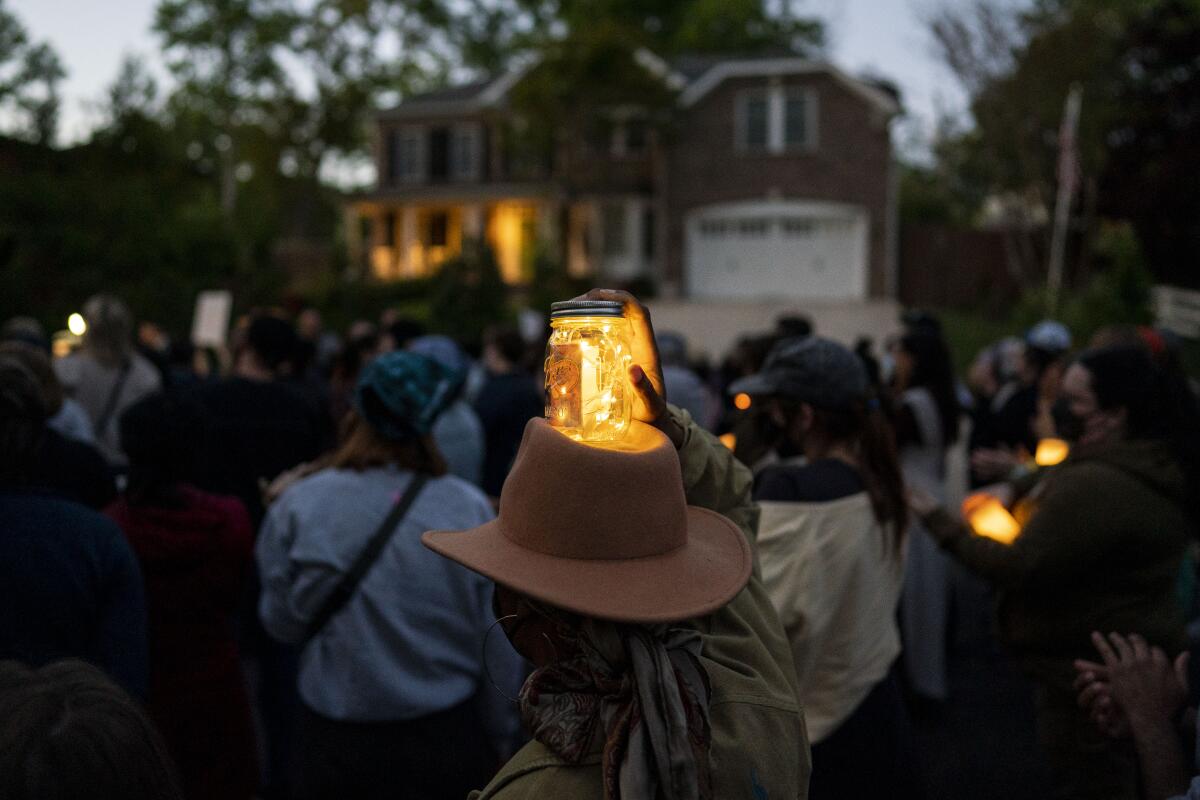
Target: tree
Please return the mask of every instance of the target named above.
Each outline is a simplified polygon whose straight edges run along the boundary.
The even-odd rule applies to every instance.
[[[237,205],[237,170],[242,129],[262,120],[269,104],[287,95],[288,78],[282,63],[283,52],[297,24],[297,14],[282,0],[161,0],[155,13],[154,30],[162,39],[169,67],[179,84],[173,100],[177,114],[189,114],[210,124],[213,134],[212,142],[218,163],[221,207],[227,219],[232,219]]]
[[[106,117],[109,125],[116,125],[132,117],[147,119],[154,117],[157,112],[158,88],[155,79],[149,72],[143,59],[135,55],[127,54],[123,58],[119,68],[117,77],[107,91]]]
[[[1100,180],[1100,210],[1111,217],[1130,219],[1149,263],[1161,281],[1200,289],[1200,272],[1196,268],[1196,255],[1200,250],[1200,191],[1193,176],[1200,175],[1200,60],[1196,59],[1200,40],[1200,6],[1186,0],[1168,0],[1146,4],[1135,12],[1119,38],[1120,59],[1116,69],[1121,78],[1114,90],[1114,106],[1122,111],[1111,120],[1104,134],[1109,150],[1105,170]]]
[[[25,138],[41,144],[51,144],[55,138],[61,101],[58,90],[59,83],[66,74],[56,53],[48,44],[31,42],[25,29],[18,19],[5,9],[3,0],[0,0],[0,111],[8,111],[19,120],[15,133]]]
[[[1184,280],[1200,237],[1200,198],[1190,182],[1177,180],[1200,167],[1200,66],[1195,63],[1196,42],[1200,41],[1200,6],[1190,0],[1037,0],[1025,11],[1003,10],[981,0],[968,7],[942,8],[928,23],[941,57],[970,95],[974,127],[958,140],[970,155],[964,162],[992,197],[1016,198],[1008,207],[1025,215],[1022,227],[1050,212],[1057,184],[1058,136],[1065,96],[1074,82],[1083,88],[1083,107],[1077,138],[1078,161],[1084,178],[1073,227],[1085,235],[1081,259],[1092,260],[1099,216],[1132,220],[1151,265],[1163,275]],[[1040,271],[1028,268],[1027,277]]]
[[[539,55],[546,46],[595,36],[597,24],[620,32],[631,48],[645,47],[666,59],[680,54],[785,52],[811,55],[824,44],[823,24],[797,12],[795,0],[549,0],[463,0],[451,3],[434,0],[410,0],[406,5],[440,33],[445,45],[466,68],[493,75],[510,67],[514,60],[533,54]]]
[[[404,95],[433,85],[446,78],[450,61],[448,49],[438,46],[437,37],[449,23],[439,2],[398,2],[394,0],[317,0],[309,12],[298,19],[289,44],[292,51],[307,68],[313,86],[307,97],[294,90],[279,98],[273,110],[284,145],[284,153],[297,174],[315,179],[329,154],[350,157],[362,152],[369,142],[371,115],[382,97]]]

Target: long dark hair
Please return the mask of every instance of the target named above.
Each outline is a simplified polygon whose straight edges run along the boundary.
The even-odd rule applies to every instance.
[[[858,455],[859,471],[869,497],[875,517],[882,526],[892,526],[896,535],[897,548],[902,543],[909,519],[909,514],[905,486],[899,463],[893,430],[875,397],[857,402],[851,408],[837,410],[813,407],[812,427],[809,435],[829,443],[845,443],[851,445]],[[784,411],[789,417],[798,412],[799,404],[785,404]]]
[[[921,328],[905,334],[900,340],[900,347],[912,358],[913,366],[908,388],[922,387],[930,392],[937,408],[942,431],[943,443],[947,447],[955,443],[959,436],[959,418],[961,411],[956,390],[954,371],[949,348],[940,334],[931,329]]]
[[[1116,345],[1085,351],[1076,361],[1090,373],[1092,390],[1101,409],[1109,410],[1120,408],[1126,410],[1126,431],[1129,438],[1158,439],[1167,442],[1184,472],[1187,483],[1188,508],[1194,530],[1200,525],[1200,407],[1183,371],[1169,361],[1161,367],[1155,363],[1147,348],[1139,345]]]
[[[380,435],[357,411],[352,409],[346,415],[341,424],[339,447],[321,461],[323,466],[359,471],[393,464],[403,469],[439,477],[447,473],[449,467],[431,435],[420,436],[397,442]]]

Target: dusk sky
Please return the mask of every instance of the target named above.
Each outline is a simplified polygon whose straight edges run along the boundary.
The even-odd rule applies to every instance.
[[[932,10],[948,0],[809,0],[805,9],[826,21],[829,37],[831,61],[853,73],[866,71],[888,77],[900,85],[910,117],[898,127],[896,141],[903,150],[911,150],[913,140],[927,135],[940,109],[961,114],[965,103],[963,94],[951,75],[934,58],[932,45],[922,20]],[[166,83],[166,75],[150,25],[157,0],[9,0],[9,5],[36,39],[48,39],[59,53],[69,73],[63,85],[64,106],[60,139],[67,143],[83,138],[94,125],[97,117],[95,105],[114,78],[122,55],[130,51],[146,57]]]

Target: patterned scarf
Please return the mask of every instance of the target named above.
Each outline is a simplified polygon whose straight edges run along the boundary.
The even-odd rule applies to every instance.
[[[603,737],[602,769],[605,800],[634,800],[661,796],[669,800],[712,800],[708,755],[711,738],[708,706],[711,692],[706,673],[698,659],[702,640],[697,632],[665,626],[622,625],[576,616],[538,604],[537,611],[554,622],[554,634],[549,634],[557,659],[533,672],[519,694],[522,717],[535,739],[568,763],[577,763],[590,751],[597,736]]]

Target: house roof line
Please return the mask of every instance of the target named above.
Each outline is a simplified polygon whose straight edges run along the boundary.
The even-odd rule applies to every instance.
[[[718,63],[706,71],[682,92],[680,102],[685,107],[693,105],[716,88],[727,79],[741,77],[767,77],[824,72],[882,112],[892,116],[899,114],[901,110],[900,104],[886,93],[850,76],[832,64],[799,58],[730,60]]]
[[[639,47],[634,54],[635,61],[652,75],[661,79],[672,91],[681,91],[685,89],[688,82],[686,77],[673,69],[667,61],[646,47]]]
[[[718,62],[691,81],[662,58],[647,48],[639,48],[634,55],[637,63],[678,93],[683,107],[694,105],[728,79],[743,77],[766,77],[818,73],[825,73],[881,112],[891,117],[901,113],[901,105],[889,94],[844,72],[833,64],[794,57],[759,59],[733,59]],[[380,118],[407,118],[434,115],[455,115],[497,108],[503,104],[511,90],[540,59],[533,57],[524,60],[492,80],[482,83],[472,95],[450,99],[423,99],[417,96],[379,114]]]
[[[512,87],[535,65],[538,59],[534,57],[523,60],[497,77],[482,83],[474,94],[465,97],[452,99],[423,99],[420,95],[408,100],[402,100],[400,104],[379,114],[380,118],[403,118],[436,114],[454,115],[498,107],[503,103]]]

